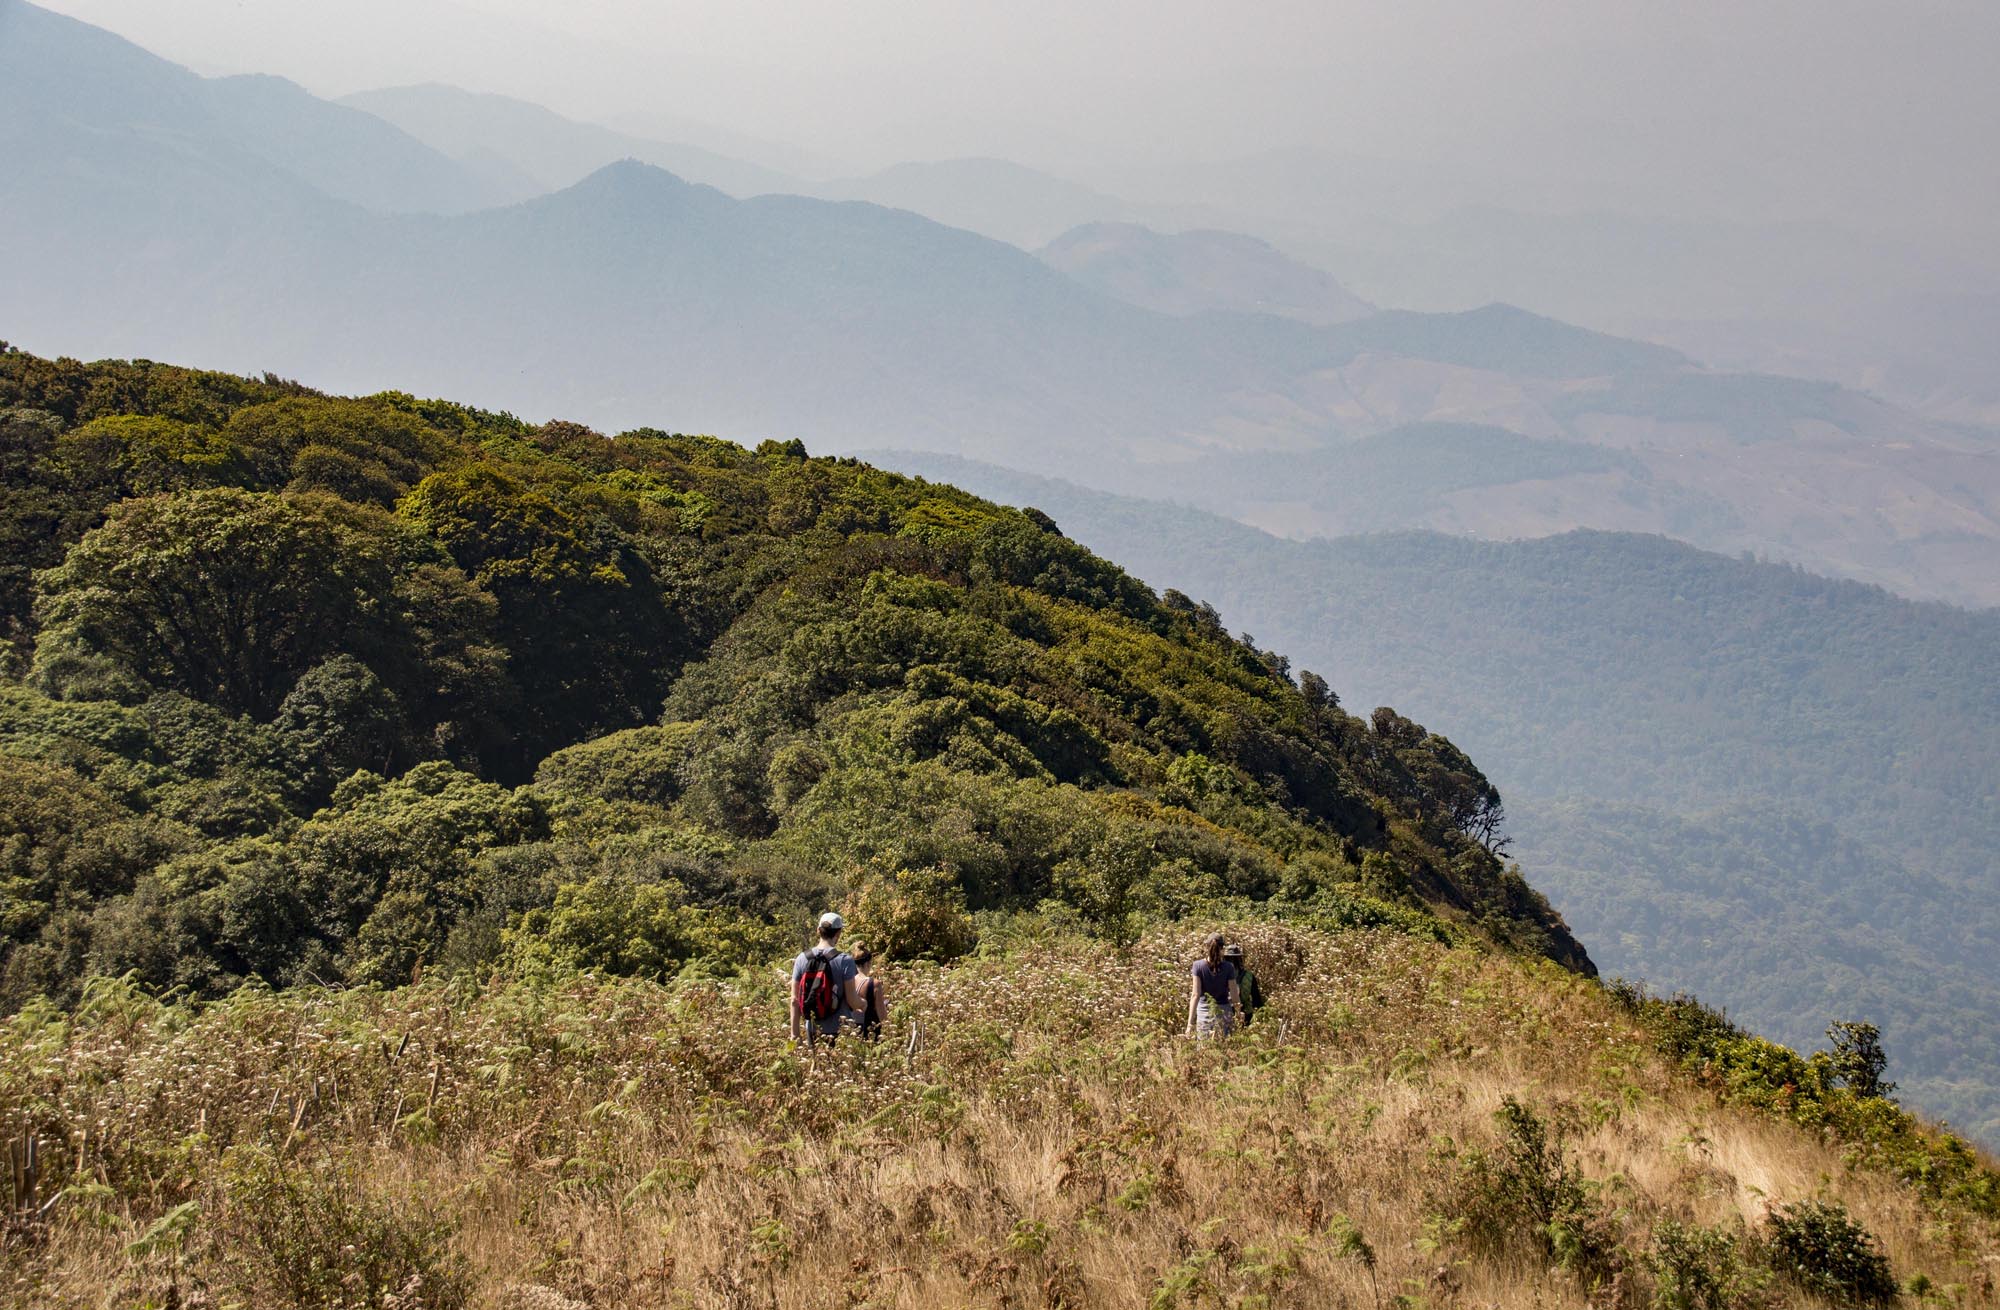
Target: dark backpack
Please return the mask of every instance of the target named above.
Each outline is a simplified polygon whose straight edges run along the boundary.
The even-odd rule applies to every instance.
[[[831,966],[838,954],[829,947],[817,947],[807,953],[805,967],[795,981],[795,998],[801,1015],[815,1021],[831,1020],[838,1013],[840,988],[833,975]]]

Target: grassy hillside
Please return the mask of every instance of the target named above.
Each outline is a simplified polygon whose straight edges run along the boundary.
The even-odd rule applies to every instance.
[[[1760,1308],[1846,1304],[1994,1306],[2000,1175],[1960,1145],[1925,1134],[1889,1104],[1829,1084],[1827,1066],[1722,1030],[1700,1009],[1621,996],[1550,967],[1392,931],[1322,932],[1251,923],[1238,930],[1271,982],[1272,1004],[1247,1034],[1212,1048],[1175,1039],[1191,931],[1149,936],[1122,954],[1034,919],[985,918],[977,957],[894,970],[897,1015],[880,1047],[849,1043],[813,1058],[784,1046],[777,975],[659,984],[605,979],[239,995],[196,1012],[101,984],[69,1018],[38,1006],[9,1019],[0,1053],[0,1112],[43,1131],[51,1177],[78,1177],[39,1242],[9,1242],[0,1258],[16,1292],[35,1305],[582,1306],[1584,1306]]]
[[[1722,809],[1670,814],[1652,807],[1572,800],[1515,805],[1510,812],[1517,850],[1611,969],[1720,1000],[1759,1030],[1797,1044],[1810,1044],[1833,1016],[1862,1016],[1883,1027],[1906,1100],[1946,1117],[1980,1141],[2000,1142],[2000,1110],[1991,1063],[1992,1017],[2000,1008],[1989,945],[2000,928],[1987,881],[1951,879],[1842,834],[1840,828],[1770,801],[1746,800]]]
[[[1866,1017],[1883,1025],[1908,1095],[1991,1140],[2000,1140],[2000,965],[1988,945],[2000,932],[2000,828],[1990,797],[2000,791],[2000,703],[1992,692],[2000,655],[2000,614],[1916,604],[1877,590],[1632,535],[1579,534],[1521,543],[1480,543],[1421,533],[1312,543],[1289,542],[1183,508],[1096,495],[1071,486],[970,465],[914,458],[895,461],[1055,515],[1073,534],[1146,575],[1223,605],[1227,618],[1327,674],[1361,705],[1384,699],[1442,723],[1486,765],[1507,801],[1516,850],[1608,971],[1694,989],[1783,1041],[1812,1043],[1830,1018]]]

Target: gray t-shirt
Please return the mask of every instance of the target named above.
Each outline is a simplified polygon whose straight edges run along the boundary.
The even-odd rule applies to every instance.
[[[835,1014],[827,1019],[813,1021],[822,1033],[831,1034],[838,1032],[842,1018],[859,1019],[858,1013],[849,1008],[846,1002],[847,984],[858,975],[858,967],[850,955],[839,951],[828,963],[827,974],[836,989],[837,1007]],[[797,995],[797,983],[806,971],[811,950],[796,956],[792,969],[793,995]]]

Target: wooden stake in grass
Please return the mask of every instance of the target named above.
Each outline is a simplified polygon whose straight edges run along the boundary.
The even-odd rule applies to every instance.
[[[16,1140],[8,1140],[6,1152],[14,1177],[14,1214],[30,1223],[43,1217],[56,1203],[62,1192],[50,1197],[45,1207],[36,1204],[42,1189],[42,1142],[31,1128]]]

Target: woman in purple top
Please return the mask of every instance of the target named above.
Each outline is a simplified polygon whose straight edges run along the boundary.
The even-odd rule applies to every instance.
[[[1193,964],[1188,1007],[1187,1033],[1204,1038],[1229,1035],[1232,1031],[1240,1002],[1237,970],[1223,957],[1224,939],[1222,935],[1214,934],[1204,942],[1206,958]]]

